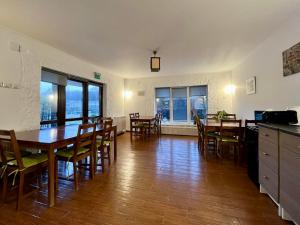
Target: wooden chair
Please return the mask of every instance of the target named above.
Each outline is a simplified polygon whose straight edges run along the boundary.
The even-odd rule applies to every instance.
[[[110,153],[112,142],[111,137],[113,120],[112,119],[110,120],[105,120],[103,124],[103,130],[100,136],[99,134],[99,137],[101,138],[97,139],[96,147],[98,148],[96,148],[94,160],[95,160],[95,171],[97,167],[97,166],[101,166],[102,170],[103,173],[105,169],[104,162],[105,159],[108,159],[109,166],[111,163],[111,158]],[[98,158],[100,158],[101,162],[101,164],[97,164],[98,162]]]
[[[249,126],[249,124],[251,124],[254,125],[252,124],[256,125],[258,125],[256,124],[262,121],[256,120],[247,120],[246,118],[245,123],[245,127]]]
[[[217,115],[218,114],[206,114],[206,119],[209,120],[214,120],[215,122]]]
[[[227,120],[236,120],[236,114],[227,114],[226,117]]]
[[[240,163],[240,155],[242,140],[242,129],[241,125],[242,121],[240,120],[221,120],[220,135],[217,139],[218,141],[218,153],[219,157],[223,157],[223,152],[224,144],[233,145],[234,147],[234,158],[236,162],[236,158]]]
[[[195,116],[196,126],[197,124],[198,136],[198,149],[203,153],[205,157],[207,156],[207,152],[209,147],[213,147],[214,151],[216,151],[217,147],[217,140],[218,134],[214,131],[206,131],[204,125],[200,119],[199,116]]]
[[[17,203],[16,207],[18,211],[21,207],[23,201],[23,197],[25,175],[30,174],[41,174],[44,168],[48,168],[48,158],[47,154],[33,154],[22,156],[15,134],[13,130],[8,131],[6,130],[0,130],[0,137],[1,135],[0,144],[0,152],[2,164],[3,188],[2,193],[4,202],[6,201],[8,189],[9,189],[8,178],[13,176],[12,189],[16,188],[15,181],[18,176],[18,192]]]
[[[56,175],[58,179],[58,170],[57,172],[58,165],[58,161],[71,162],[73,163],[73,167],[74,185],[76,192],[78,189],[78,181],[77,168],[81,168],[80,162],[84,159],[88,158],[89,156],[89,165],[88,163],[90,174],[90,176],[93,180],[94,174],[94,160],[93,160],[95,149],[94,151],[95,145],[95,136],[96,124],[81,124],[83,125],[79,125],[78,129],[77,138],[75,144],[71,147],[67,149],[58,150],[56,154],[56,163],[55,161],[56,169]]]
[[[143,136],[145,131],[144,126],[144,124],[143,123],[133,122],[130,120],[137,118],[139,118],[139,113],[131,113],[129,114],[131,127],[130,133],[131,131],[134,135],[139,136]]]
[[[104,122],[108,120],[112,120],[113,121],[112,117],[98,117],[96,121],[95,122],[95,123],[100,124],[104,124]]]

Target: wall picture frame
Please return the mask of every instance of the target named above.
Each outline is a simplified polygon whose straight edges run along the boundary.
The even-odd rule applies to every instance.
[[[255,94],[256,92],[256,77],[254,76],[246,80],[246,94],[248,95]]]
[[[283,76],[287,76],[295,74],[300,73],[300,42],[286,50],[282,53],[283,63]]]

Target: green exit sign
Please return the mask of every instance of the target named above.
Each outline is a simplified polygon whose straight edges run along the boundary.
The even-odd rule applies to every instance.
[[[94,74],[94,78],[100,80],[101,78],[101,73],[95,72]]]

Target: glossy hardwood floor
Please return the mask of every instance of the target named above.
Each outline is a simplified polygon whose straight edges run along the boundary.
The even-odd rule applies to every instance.
[[[46,187],[27,198],[21,211],[15,212],[15,202],[0,205],[0,225],[19,224],[94,224],[117,225],[146,225],[150,224],[157,225],[163,224],[170,225],[196,225],[231,224],[238,225],[242,224],[265,225],[290,224],[277,217],[277,209],[269,198],[259,193],[257,189],[247,177],[246,168],[235,166],[232,160],[225,160],[221,162],[211,155],[208,161],[203,160],[197,149],[197,139],[192,137],[163,136],[159,139],[153,137],[146,141],[135,139],[131,143],[128,133],[119,137],[118,141],[119,157],[117,163],[113,165],[103,174],[99,171],[94,180],[89,180],[87,175],[82,178],[78,192],[73,191],[73,184],[69,181],[60,181],[56,206],[52,208],[46,207],[47,200]]]

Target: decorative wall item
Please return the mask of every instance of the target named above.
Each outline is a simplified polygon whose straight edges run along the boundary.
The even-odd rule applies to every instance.
[[[299,43],[288,49],[282,53],[283,57],[283,74],[284,76],[288,76],[300,72],[300,41]]]
[[[252,77],[246,80],[246,92],[249,96],[251,94],[255,94],[256,92],[256,77],[254,77],[256,76]]]

